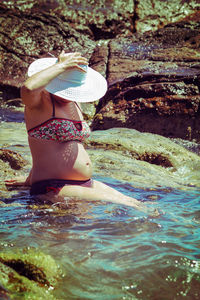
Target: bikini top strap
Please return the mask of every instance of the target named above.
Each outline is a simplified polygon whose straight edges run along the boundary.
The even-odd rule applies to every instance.
[[[81,108],[79,104],[76,102],[75,101],[76,106],[77,106],[81,113],[83,113]]]
[[[55,101],[52,94],[50,94],[50,96],[52,104],[53,111],[52,112],[52,117],[55,117]],[[80,106],[76,101],[75,103],[76,105],[82,114],[82,110]]]
[[[50,94],[50,96],[52,104],[53,109],[52,113],[52,117],[55,117],[55,101],[52,94]]]

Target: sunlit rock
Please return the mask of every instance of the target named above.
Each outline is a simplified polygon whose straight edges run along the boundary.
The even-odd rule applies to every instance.
[[[193,13],[197,10],[200,9],[200,5],[198,0],[189,0],[191,1],[183,0],[161,1],[156,1],[146,0],[144,1],[140,0],[138,1],[134,1],[135,5],[135,29],[137,32],[141,32],[154,31],[170,23],[176,22]]]
[[[112,129],[101,131],[94,131],[87,142],[88,151],[92,159],[94,171],[95,173],[104,177],[110,177],[131,183],[133,186],[146,187],[158,186],[188,189],[191,185],[199,186],[200,182],[200,176],[199,172],[200,166],[200,157],[196,154],[189,151],[180,145],[164,137],[158,135],[147,133],[142,133],[133,129],[119,128],[112,128]]]
[[[56,286],[58,279],[61,277],[62,273],[59,267],[51,256],[33,248],[28,248],[23,250],[5,252],[1,252],[0,257],[0,279],[1,283],[6,291],[8,296],[12,299],[31,299],[35,300],[40,299],[56,299],[52,294],[52,290],[54,290]]]
[[[23,168],[27,163],[20,154],[14,151],[7,149],[0,149],[0,160],[1,160],[8,163],[11,168],[15,170],[19,170]]]
[[[200,71],[198,65],[200,58],[198,37],[200,33],[199,28],[200,23],[197,20],[198,13],[180,22],[172,24],[155,32],[149,32],[142,35],[126,38],[114,39],[106,46],[109,50],[109,61],[102,60],[107,67],[106,71],[109,88],[107,93],[97,107],[96,114],[92,126],[93,130],[104,129],[115,127],[122,127],[133,128],[143,132],[149,132],[163,135],[169,137],[177,137],[190,140],[195,139],[199,140],[200,125],[199,121],[199,109],[200,95],[199,91],[200,77]],[[95,51],[95,56],[101,58],[102,47],[98,53],[98,46]],[[102,68],[94,61],[94,67],[99,70]]]

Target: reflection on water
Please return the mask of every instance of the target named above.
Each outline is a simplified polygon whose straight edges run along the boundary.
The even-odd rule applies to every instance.
[[[68,201],[66,206],[53,205],[55,206],[36,205],[25,191],[9,200],[3,199],[9,205],[1,208],[0,222],[1,242],[0,249],[20,247],[31,246],[37,247],[50,254],[59,262],[66,275],[55,293],[57,299],[183,299],[200,299],[200,245],[199,241],[200,231],[200,212],[199,208],[200,196],[200,190],[186,192],[172,189],[149,190],[135,189],[134,193],[136,198],[147,200],[156,199],[155,204],[147,204],[161,209],[162,215],[157,218],[152,218],[130,207],[100,202],[96,203]],[[108,182],[117,188],[119,183],[113,179]],[[124,193],[129,194],[129,186],[123,185]]]

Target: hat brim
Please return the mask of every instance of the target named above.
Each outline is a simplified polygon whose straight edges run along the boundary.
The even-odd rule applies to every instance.
[[[81,102],[92,102],[101,99],[105,94],[107,90],[107,82],[103,76],[98,72],[89,67],[88,66],[86,77],[84,83],[79,85],[73,85],[72,83],[69,85],[65,83],[67,82],[57,77],[52,80],[45,88],[48,92],[56,95],[64,99],[72,101]],[[53,65],[57,62],[57,58],[40,58],[35,61],[29,66],[28,71],[28,75],[29,77]]]

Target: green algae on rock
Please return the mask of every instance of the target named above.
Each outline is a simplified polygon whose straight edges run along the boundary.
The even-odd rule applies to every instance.
[[[91,132],[90,138],[86,141],[85,145],[93,163],[93,167],[94,175],[113,178],[130,184],[135,187],[149,188],[154,187],[171,187],[183,189],[187,189],[192,185],[200,187],[200,157],[193,152],[188,150],[189,145],[184,146],[184,142],[181,146],[181,141],[176,142],[156,134],[146,133],[142,133],[133,129],[117,128],[112,129],[96,131]],[[9,167],[7,163],[0,160],[2,166],[1,170],[7,171],[1,173],[1,195],[7,199],[19,192],[15,190],[8,191],[3,183],[5,179],[10,179],[16,176],[22,175],[26,176],[31,168],[31,164],[30,153],[22,135],[25,128],[20,126],[19,130],[20,134],[15,138],[14,143],[18,144],[18,140],[26,146],[16,149],[29,163],[21,170],[17,172]],[[8,140],[4,139],[4,143],[9,143],[9,139],[13,137],[10,132],[12,128],[9,127],[9,136]],[[191,150],[194,149],[197,144],[193,143]],[[4,130],[6,135],[8,130],[5,126]],[[13,125],[16,130],[16,124],[13,124]]]
[[[200,157],[196,154],[191,152],[167,138],[158,135],[147,133],[141,133],[133,129],[119,128],[114,128],[102,131],[94,131],[86,143],[87,148],[93,163],[95,173],[102,176],[115,178],[123,181],[130,182],[133,186],[146,187],[158,186],[180,188],[186,188],[193,184],[199,187],[200,183],[200,176],[199,172],[200,164]]]
[[[28,167],[28,163],[17,151],[13,151],[9,149],[5,149],[4,148],[0,149],[0,167],[1,171],[0,176],[0,195],[3,197],[7,197],[7,188],[5,182],[5,180],[13,179],[20,176],[21,174],[23,177],[25,171],[24,168],[25,166]]]
[[[30,280],[23,276],[20,276],[16,271],[9,267],[4,264],[0,263],[0,279],[1,283],[6,291],[6,295],[10,297],[4,299],[24,300],[28,299],[35,300],[41,300],[46,299],[47,296],[49,300],[54,300],[55,298],[48,291],[48,289],[43,288],[33,281]]]
[[[23,168],[27,163],[23,157],[18,153],[14,151],[7,149],[0,149],[0,160],[5,161],[3,162],[8,162],[11,168],[15,170],[19,170]]]
[[[56,286],[58,280],[62,275],[62,271],[51,256],[44,253],[34,248],[26,248],[28,249],[14,251],[14,253],[10,251],[0,253],[0,279],[1,283],[6,289],[9,293],[10,299],[35,299],[33,300],[54,299],[52,291]]]

